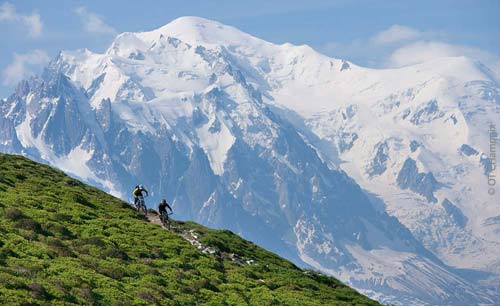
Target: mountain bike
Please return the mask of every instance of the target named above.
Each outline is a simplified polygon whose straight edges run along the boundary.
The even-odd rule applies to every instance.
[[[138,211],[144,215],[145,216],[147,216],[147,209],[144,198],[143,196],[139,196],[138,199],[136,206],[137,211]]]
[[[170,230],[171,228],[171,224],[169,216],[173,214],[173,212],[169,213],[165,211],[163,211],[160,216],[160,220],[162,224],[166,229]]]

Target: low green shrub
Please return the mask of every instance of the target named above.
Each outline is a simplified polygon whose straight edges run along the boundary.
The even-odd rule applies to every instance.
[[[16,221],[16,227],[26,230],[35,232],[36,233],[40,234],[44,233],[44,232],[40,223],[30,218],[21,218]]]
[[[25,217],[21,210],[11,207],[6,210],[4,214],[4,217],[12,221],[16,221]]]

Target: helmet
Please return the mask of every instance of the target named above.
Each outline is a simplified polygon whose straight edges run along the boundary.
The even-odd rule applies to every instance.
[[[137,186],[140,188],[138,189],[144,189],[144,186],[142,185]]]
[[[162,199],[160,203],[163,204],[167,204],[166,200],[164,199]]]

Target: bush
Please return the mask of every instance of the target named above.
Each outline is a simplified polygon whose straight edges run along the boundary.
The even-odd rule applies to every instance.
[[[75,235],[65,226],[60,224],[50,223],[47,228],[50,232],[65,239],[74,239],[75,237]]]
[[[14,277],[13,275],[2,272],[0,272],[0,284],[1,284],[7,289],[14,290],[18,289],[23,290],[29,289],[28,288],[25,284],[20,277]]]
[[[79,290],[78,295],[84,300],[90,304],[94,304],[94,295],[91,288],[88,285],[84,284]]]
[[[4,263],[6,258],[11,257],[17,257],[18,255],[13,251],[9,249],[0,249],[0,263]]]
[[[129,258],[128,254],[123,250],[118,247],[110,247],[106,249],[105,249],[103,253],[102,254],[102,258],[106,258],[108,257],[120,259],[124,260],[128,260]]]
[[[24,181],[27,177],[25,175],[21,174],[16,174],[15,177],[17,180]]]
[[[34,282],[28,286],[31,296],[36,299],[48,299],[50,296],[43,286],[37,283]]]
[[[128,275],[125,269],[118,265],[108,265],[104,266],[99,266],[97,272],[104,275],[116,280],[120,280],[124,277]]]
[[[92,245],[100,247],[105,247],[106,245],[106,243],[101,238],[97,237],[90,237],[86,238],[83,238],[78,240],[77,243],[79,245]]]
[[[50,239],[48,242],[48,246],[60,256],[65,257],[74,257],[75,255],[69,248],[68,246],[58,239]]]
[[[86,197],[81,194],[77,193],[76,192],[73,196],[73,200],[77,203],[85,206],[88,207],[95,209],[97,207],[89,201]]]
[[[61,213],[55,213],[52,218],[54,221],[67,222],[72,221],[72,216],[67,214]]]
[[[25,217],[23,213],[19,209],[15,208],[10,208],[5,211],[4,216],[8,219],[12,221],[16,221]]]
[[[138,293],[138,297],[153,304],[159,304],[159,302],[152,293],[143,291]]]
[[[21,218],[23,219],[18,219],[16,222],[16,227],[26,230],[32,231],[39,234],[45,234],[45,233],[42,228],[41,224],[34,220],[30,218]]]
[[[68,186],[73,187],[82,185],[81,183],[73,179],[68,178],[63,182]]]

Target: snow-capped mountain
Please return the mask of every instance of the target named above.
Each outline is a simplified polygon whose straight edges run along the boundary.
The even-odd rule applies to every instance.
[[[150,206],[163,197],[172,202],[178,218],[195,220],[210,226],[228,228],[302,265],[307,265],[332,274],[378,300],[405,305],[454,305],[493,304],[500,299],[498,284],[500,273],[500,196],[490,195],[486,175],[492,167],[487,156],[491,150],[488,123],[500,126],[500,89],[494,75],[485,67],[466,58],[446,58],[414,66],[389,70],[368,69],[322,55],[307,46],[275,45],[216,22],[194,17],[183,17],[151,32],[120,34],[105,53],[97,54],[86,50],[63,52],[51,62],[42,76],[21,82],[15,93],[0,103],[0,151],[20,153],[55,166],[126,199],[133,186],[141,182],[151,190]]]

